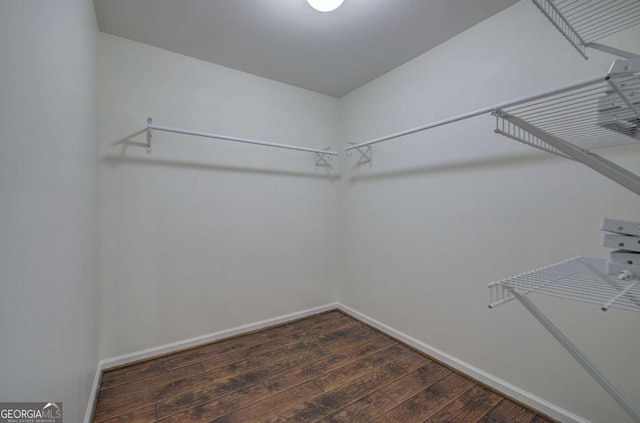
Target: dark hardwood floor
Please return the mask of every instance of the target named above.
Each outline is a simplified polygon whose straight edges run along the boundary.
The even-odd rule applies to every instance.
[[[94,415],[95,423],[153,422],[172,423],[205,422],[323,422],[423,422],[542,423],[548,420],[459,374],[360,322],[337,311],[332,311],[287,324],[104,372]]]

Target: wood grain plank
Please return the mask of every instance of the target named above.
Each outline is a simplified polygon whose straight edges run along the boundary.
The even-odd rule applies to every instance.
[[[486,423],[501,423],[505,422],[514,423],[530,423],[534,417],[535,413],[513,402],[506,399],[503,400],[480,419],[479,422]]]
[[[304,339],[307,344],[319,343],[324,339],[334,336],[340,336],[344,331],[357,330],[364,330],[367,328],[356,322],[348,319],[334,322],[304,331],[282,337],[223,355],[215,355],[204,361],[202,363],[206,371],[210,371],[220,367],[226,363],[231,362],[235,362],[269,353],[278,351],[284,348],[302,342],[299,340]]]
[[[355,360],[353,352],[358,350],[361,346],[369,341],[377,339],[378,333],[374,331],[367,330],[345,338],[331,341],[322,345],[323,349],[334,352],[334,354],[307,364],[300,367],[276,376],[265,381],[265,383],[269,389],[275,392],[305,381],[321,375],[326,366],[335,366],[339,367]],[[363,355],[378,350],[380,345],[376,345],[376,348],[363,350]]]
[[[124,385],[120,385],[112,388],[100,390],[94,416],[94,421],[98,422],[102,420],[140,408],[146,405],[153,404],[154,400],[152,391],[155,387],[174,382],[174,381],[203,374],[204,370],[201,364],[197,364],[154,375],[155,376],[146,379],[140,380]]]
[[[382,350],[375,352],[355,361],[316,378],[315,381],[324,391],[328,391],[338,386],[356,378],[378,367],[395,360],[405,354],[412,352],[410,349],[399,344],[395,344]]]
[[[370,423],[376,417],[382,414],[395,406],[396,402],[391,399],[380,390],[378,390],[358,400],[336,412],[320,420],[319,423]]]
[[[351,362],[375,352],[395,345],[395,342],[389,338],[374,331],[369,331],[364,338],[356,339],[349,339],[350,342],[338,345],[331,349],[337,352],[329,358],[319,363],[322,373],[328,373]],[[364,341],[363,343],[359,341]]]
[[[150,389],[145,388],[136,390],[119,390],[115,389],[102,391],[99,392],[96,408],[94,412],[94,422],[101,422],[108,419],[142,407],[146,405],[152,405],[154,401]]]
[[[118,385],[114,387],[104,388],[100,389],[107,395],[116,391],[123,392],[148,388],[158,386],[178,380],[204,373],[204,369],[201,363],[196,363],[196,364],[156,373],[152,376],[140,379],[131,379],[128,383]]]
[[[422,366],[432,361],[432,360],[427,357],[423,354],[410,349],[407,353],[400,357],[396,363],[405,369],[408,373],[412,372]]]
[[[280,412],[322,393],[322,390],[311,380],[254,403],[250,406],[241,409],[221,417],[212,421],[212,423],[258,422],[276,415]]]
[[[437,412],[452,402],[460,395],[474,386],[471,381],[455,373],[452,373],[440,381],[430,386],[392,409],[375,420],[374,421],[378,423],[404,423],[423,422]]]
[[[294,422],[299,423],[314,422],[328,416],[335,411],[348,405],[355,401],[368,395],[390,382],[407,373],[403,368],[394,363],[389,363],[354,380],[337,388],[319,395],[313,399],[290,409],[273,418],[265,420],[265,423],[271,423]]]
[[[243,389],[245,384],[255,383],[278,374],[329,355],[327,350],[315,345],[302,353],[294,352],[290,358],[281,360],[269,366],[263,367],[261,362],[252,362],[247,360],[187,378],[166,384],[152,389],[154,399],[161,400],[174,396],[187,391],[209,385],[218,385],[225,386],[223,394],[228,393],[230,388]],[[325,334],[320,337],[319,346],[326,338],[327,342],[336,342],[342,339],[346,339],[359,331],[368,329],[359,325],[342,328]]]
[[[220,369],[212,373],[211,379],[207,381],[198,380],[195,385],[186,380],[182,385],[192,388],[178,395],[167,394],[168,398],[158,401],[158,416],[163,417],[187,408],[188,404],[197,405],[214,399],[231,391],[227,390],[238,386],[232,376],[241,373],[234,368],[227,375],[227,379],[220,377],[223,373]],[[330,336],[331,340],[322,344],[322,349],[313,344],[317,351],[323,352],[313,356],[307,355],[310,350],[298,351],[294,349],[287,359],[301,356],[301,354],[309,360],[300,362],[300,366],[269,377],[265,381],[271,392],[275,393],[304,382],[313,378],[317,373],[312,373],[305,369],[305,365],[322,360],[325,356],[324,352],[326,347],[343,342],[343,338],[355,342],[359,341],[364,342],[370,338],[373,333],[367,329],[363,332],[352,332],[359,329],[354,327],[353,331],[340,331],[342,338]],[[249,361],[243,362],[249,367],[243,367],[245,371],[250,368],[261,368],[260,356],[253,364]]]
[[[501,401],[502,397],[494,392],[480,386],[476,386],[466,392],[446,407],[424,422],[427,423],[468,422],[471,423],[476,422]]]
[[[451,371],[438,363],[432,361],[381,389],[385,394],[397,403],[401,403],[421,391],[451,374]]]
[[[244,389],[237,390],[225,395],[212,394],[205,390],[202,393],[195,391],[188,393],[196,399],[195,403],[190,402],[190,396],[183,396],[183,402],[179,403],[175,403],[165,406],[158,404],[157,413],[161,423],[185,423],[208,422],[214,419],[236,410],[250,405],[257,401],[272,395],[263,383],[258,383]],[[212,399],[202,403],[202,398],[207,395]]]
[[[132,380],[145,378],[153,376],[161,372],[172,370],[210,359],[212,355],[219,355],[247,348],[282,337],[305,331],[312,328],[329,324],[336,324],[349,322],[354,324],[354,320],[337,311],[333,311],[269,329],[215,342],[183,351],[167,355],[111,370],[105,371],[102,376],[101,389],[106,389],[128,383]]]
[[[248,365],[250,370],[232,375],[222,374],[218,371],[210,372],[173,382],[153,391],[153,398],[156,400],[163,400],[200,387],[207,386],[211,387],[212,391],[221,395],[237,390],[245,388],[250,385],[256,383],[261,382],[271,377],[313,361],[328,354],[327,352],[317,348],[297,355],[288,360],[283,360],[269,366],[254,368]]]
[[[156,410],[154,405],[151,405],[114,417],[104,420],[104,423],[151,423],[156,422]]]

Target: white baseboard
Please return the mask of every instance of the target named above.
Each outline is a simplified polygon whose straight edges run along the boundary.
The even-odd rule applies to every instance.
[[[153,357],[170,353],[185,349],[236,336],[271,326],[285,323],[312,315],[339,308],[337,303],[332,303],[321,306],[285,315],[264,320],[201,336],[151,348],[102,360],[103,370]]]
[[[576,415],[515,386],[442,351],[380,322],[341,303],[337,303],[338,309],[347,314],[366,323],[371,326],[424,353],[460,372],[497,391],[558,421],[569,423],[589,423],[588,421]]]
[[[102,369],[101,365],[102,361],[101,360],[98,364],[97,368],[92,385],[85,414],[84,423],[91,423],[94,407],[96,403],[99,386],[101,381]]]
[[[205,335],[126,354],[102,360],[98,363],[96,374],[92,388],[85,415],[84,423],[90,423],[101,378],[102,372],[111,368],[174,352],[251,332],[268,327],[286,323],[309,316],[332,310],[338,309],[338,303],[332,303],[297,312],[260,321]]]
[[[495,390],[559,421],[570,423],[590,423],[578,416],[500,379],[440,350],[380,322],[341,303],[332,303],[282,316],[268,319],[209,334],[103,360],[99,361],[86,412],[84,423],[90,423],[101,377],[102,371],[115,367],[157,356],[201,345],[268,327],[289,322],[312,315],[336,309],[362,321],[375,328],[424,353]]]

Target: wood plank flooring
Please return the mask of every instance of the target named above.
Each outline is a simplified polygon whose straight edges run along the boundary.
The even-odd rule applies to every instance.
[[[104,372],[94,414],[94,423],[160,423],[305,422],[335,423],[340,422],[387,422],[546,423],[551,421],[482,386],[339,311],[331,311],[283,325]]]

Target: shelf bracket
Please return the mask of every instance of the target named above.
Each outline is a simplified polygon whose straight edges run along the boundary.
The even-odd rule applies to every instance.
[[[324,163],[325,165],[329,165],[329,162],[331,162],[333,158],[333,152],[331,152],[331,147],[326,147],[328,148],[322,149],[327,152],[326,153],[320,152],[316,152],[315,155],[315,170]]]
[[[355,143],[349,143],[361,156],[359,160],[363,163],[369,163],[369,167],[373,166],[372,165],[372,147],[371,145],[367,146],[357,147]],[[350,157],[352,156],[352,152],[347,152],[347,156]]]
[[[640,195],[640,177],[616,164],[596,154],[577,147],[560,138],[548,133],[521,119],[502,111],[498,114],[501,118],[517,126],[523,130],[531,134],[562,153],[585,165],[639,195]]]
[[[502,117],[504,113],[502,110],[498,109],[493,112],[493,114],[496,118],[496,127],[493,131],[498,134],[527,145],[540,150],[565,158],[570,160],[574,160],[573,158],[565,154],[559,150],[551,146],[530,133],[506,120]]]
[[[152,148],[151,144],[152,138],[152,126],[151,128],[152,122],[152,118],[148,116],[147,120],[147,124],[146,135],[147,143],[146,150],[147,154],[151,154],[152,152]]]
[[[598,43],[593,42],[589,42],[585,44],[585,48],[586,47],[594,49],[615,55],[621,57],[629,59],[634,59],[640,58],[640,55],[630,52],[612,47]]]
[[[516,299],[539,321],[543,326],[572,356],[596,381],[625,411],[635,422],[640,423],[640,411],[624,396],[625,395],[614,386],[587,358],[535,305],[531,300],[524,295],[518,293],[516,289],[508,288]]]

